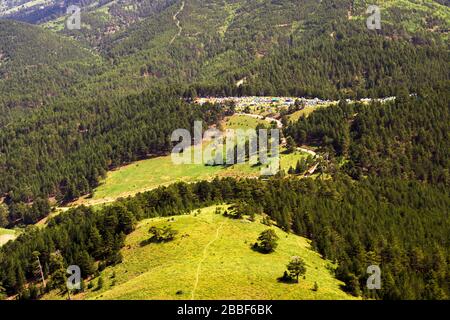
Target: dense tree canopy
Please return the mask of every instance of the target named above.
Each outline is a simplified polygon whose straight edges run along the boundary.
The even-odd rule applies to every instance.
[[[449,131],[450,115],[449,111],[450,99],[449,91],[442,91],[435,93],[429,93],[417,96],[399,96],[394,102],[362,104],[348,104],[343,101],[336,106],[318,110],[308,117],[303,117],[297,122],[287,128],[286,134],[291,136],[300,144],[320,146],[324,152],[328,152],[339,157],[345,161],[344,168],[353,178],[359,178],[369,174],[384,177],[394,176],[449,185],[450,150],[449,137]]]
[[[107,170],[132,161],[156,155],[161,155],[171,151],[173,144],[170,140],[173,131],[178,128],[191,130],[195,121],[203,121],[204,126],[217,123],[226,113],[226,109],[210,105],[198,106],[189,104],[177,97],[170,91],[162,91],[158,93],[151,92],[130,97],[113,102],[99,101],[80,106],[72,103],[62,105],[50,111],[37,111],[26,119],[15,122],[0,132],[0,166],[2,170],[2,176],[0,180],[0,192],[6,195],[6,203],[11,204],[23,202],[28,203],[39,197],[55,197],[60,201],[68,201],[90,192]],[[19,206],[11,206],[10,221],[13,222],[26,215],[15,211],[22,211]],[[45,215],[49,210],[43,210],[37,215]],[[31,223],[36,222],[36,218],[31,218]]]

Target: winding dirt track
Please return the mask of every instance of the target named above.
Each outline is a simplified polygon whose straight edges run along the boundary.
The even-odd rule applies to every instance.
[[[192,292],[191,299],[194,300],[195,296],[195,292],[197,288],[198,285],[201,268],[202,263],[203,263],[207,256],[207,251],[210,245],[215,242],[218,238],[219,236],[219,232],[223,225],[223,222],[217,229],[215,238],[208,243],[205,247],[203,251],[203,257],[201,261],[200,261],[198,265],[196,274],[196,278]]]
[[[179,30],[177,34],[171,39],[170,44],[172,44],[175,40],[177,37],[181,36],[181,34],[183,30],[182,26],[181,28],[181,23],[178,19],[178,15],[183,11],[185,6],[185,2],[183,0],[180,9],[173,15],[173,19],[175,22]]]
[[[299,147],[299,148],[296,149],[305,153],[307,153],[313,156],[314,157],[318,156],[316,155],[318,154],[314,151],[309,149]]]

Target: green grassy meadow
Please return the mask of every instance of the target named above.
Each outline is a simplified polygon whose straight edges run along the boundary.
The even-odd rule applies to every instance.
[[[259,177],[261,167],[254,167],[247,163],[230,166],[209,166],[202,164],[189,164],[177,165],[173,163],[170,155],[166,156],[148,159],[136,162],[122,167],[108,173],[106,178],[102,181],[99,187],[95,189],[92,198],[88,199],[83,199],[79,202],[93,205],[101,203],[110,202],[120,197],[124,197],[181,181],[189,183],[204,180],[210,180],[216,177]],[[226,129],[247,129],[254,128],[259,123],[267,124],[267,121],[262,120],[247,116],[236,115],[229,118],[225,125]],[[285,154],[281,151],[281,169],[287,171],[291,165],[295,167],[297,160],[308,155],[301,152],[296,152],[292,154]]]
[[[235,130],[239,129],[243,129],[243,130],[256,128],[257,124],[269,125],[268,121],[251,117],[244,115],[234,115],[228,118],[225,125],[226,129],[231,129]]]
[[[202,164],[191,164],[175,165],[172,161],[170,154],[169,156],[154,158],[136,162],[113,171],[109,172],[106,178],[98,188],[94,192],[93,200],[104,199],[113,199],[135,193],[141,191],[149,190],[160,186],[167,185],[180,181],[189,182],[200,180],[207,180],[213,177],[220,171],[220,167],[216,167],[206,166]]]
[[[330,270],[334,267],[330,262],[321,258],[319,254],[311,250],[309,240],[292,234],[288,234],[274,226],[270,227],[275,230],[280,239],[274,253],[264,254],[254,251],[250,248],[261,232],[270,228],[259,221],[251,222],[247,219],[234,220],[215,213],[216,206],[202,209],[200,213],[194,211],[190,215],[150,219],[140,222],[135,231],[127,237],[125,246],[122,250],[123,263],[106,269],[100,273],[104,280],[103,288],[96,290],[98,278],[92,279],[94,287],[74,298],[79,299],[226,299],[353,299],[340,289],[341,282],[334,278]],[[305,279],[300,279],[299,284],[289,284],[278,282],[277,278],[283,275],[286,265],[292,256],[299,256],[304,259],[307,269]],[[174,241],[167,243],[140,245],[149,237],[148,230],[151,226],[164,226],[169,225],[178,232]],[[318,285],[318,291],[312,291],[315,281]],[[54,293],[46,297],[53,299],[58,297]]]
[[[323,105],[311,106],[307,106],[303,109],[295,112],[290,115],[288,117],[290,121],[295,122],[297,121],[303,116],[307,117],[312,113],[320,108],[324,108],[334,105],[332,104],[321,104]]]
[[[0,246],[1,246],[9,241],[14,239],[17,237],[17,233],[15,230],[0,228]]]
[[[167,156],[144,160],[125,166],[113,171],[109,172],[106,178],[94,192],[92,199],[84,199],[85,202],[93,204],[101,202],[108,202],[120,197],[124,197],[148,190],[182,181],[189,183],[204,180],[209,180],[215,177],[258,177],[260,173],[260,167],[252,167],[247,163],[234,165],[229,167],[221,166],[207,166],[203,164],[192,164],[174,165],[170,155]],[[297,161],[302,157],[306,157],[308,155],[299,151],[292,154],[287,154],[281,153],[281,169],[287,171],[291,165],[295,167]]]

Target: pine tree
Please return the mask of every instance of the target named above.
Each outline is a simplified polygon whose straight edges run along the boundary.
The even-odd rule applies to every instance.
[[[306,269],[305,262],[300,257],[296,256],[295,256],[291,258],[291,260],[287,266],[287,268],[289,275],[293,280],[294,278],[298,284],[299,275],[303,275],[306,273]]]
[[[98,279],[97,286],[96,290],[101,290],[103,288],[104,284],[104,280],[102,276],[101,275]]]
[[[58,289],[62,292],[66,292],[67,288],[66,283],[66,269],[64,265],[64,260],[60,252],[58,251],[50,254],[50,274],[51,288]]]
[[[292,153],[296,150],[296,146],[297,147],[294,139],[290,136],[289,135],[286,139],[286,145],[287,151],[288,153]]]
[[[319,290],[319,286],[318,286],[317,282],[314,282],[314,286],[312,290],[316,292]]]
[[[274,230],[270,229],[266,229],[268,230],[263,231],[258,238],[258,242],[254,244],[254,248],[263,253],[269,253],[273,252],[276,248],[278,244],[277,245],[277,241],[279,238],[276,234]]]
[[[80,267],[81,273],[83,278],[86,278],[91,275],[94,274],[97,269],[95,263],[94,259],[90,256],[86,250],[84,250],[77,256],[76,260],[76,264]]]

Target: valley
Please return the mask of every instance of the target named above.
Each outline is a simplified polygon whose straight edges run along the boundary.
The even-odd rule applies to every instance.
[[[385,0],[374,3],[364,0],[66,0],[8,0],[0,2],[0,300],[259,300],[450,300],[450,126],[450,8],[448,0]],[[278,154],[268,146],[279,135],[279,172],[269,172],[275,162],[266,162],[264,157]],[[80,28],[67,28],[69,5],[80,7]],[[79,288],[72,288],[66,283],[68,266],[79,266]],[[228,142],[240,128],[260,142],[254,149],[249,136],[242,139],[240,147]],[[379,270],[377,288],[369,285],[370,270]],[[202,134],[210,128],[224,133],[216,140]],[[176,149],[188,163],[177,165],[171,156]],[[370,19],[378,20],[375,29],[368,27]]]
[[[84,196],[70,205],[98,205],[112,202],[121,197],[126,197],[134,195],[139,192],[143,192],[178,182],[195,182],[203,180],[211,180],[215,178],[235,177],[258,178],[260,167],[252,167],[248,163],[229,166],[209,166],[202,164],[194,164],[176,165],[172,163],[171,155],[143,160],[123,166],[107,173],[106,177],[94,191],[91,196]],[[259,125],[268,125],[274,123],[278,129],[284,128],[280,120],[280,112],[287,111],[294,106],[296,100],[303,102],[299,110],[287,115],[291,121],[298,120],[299,114],[303,114],[307,116],[319,108],[324,108],[337,105],[339,101],[322,101],[318,99],[299,99],[292,97],[230,97],[226,98],[199,98],[194,102],[201,105],[208,103],[223,105],[235,102],[236,113],[227,119],[220,125],[225,129],[243,130],[254,129]],[[316,158],[318,154],[306,146],[300,147],[293,153],[286,152],[285,140],[280,153],[280,169],[286,174],[291,167],[295,168],[298,161],[309,156]],[[395,100],[394,96],[387,98],[374,100],[382,104]],[[347,101],[351,103],[369,103],[373,100],[368,98],[357,101]],[[204,148],[208,147],[208,142],[204,141]],[[193,152],[192,148],[185,151],[189,153]],[[251,113],[239,113],[241,112],[253,112]]]
[[[211,181],[215,178],[223,178],[227,177],[244,178],[260,178],[260,166],[253,167],[249,163],[230,165],[232,166],[210,166],[203,164],[189,164],[177,165],[173,163],[171,155],[168,155],[139,161],[116,169],[107,173],[107,176],[93,192],[92,196],[84,196],[79,199],[70,205],[99,205],[112,202],[121,197],[126,197],[134,195],[139,192],[143,192],[178,182],[197,182],[203,180]],[[240,129],[244,130],[251,129],[255,129],[257,125],[268,125],[274,120],[278,120],[257,115],[241,114],[237,113],[227,119],[223,124],[224,129]],[[280,165],[280,169],[286,173],[290,167],[294,167],[300,159],[306,158],[311,151],[302,149],[290,154],[286,153],[285,149],[281,149]],[[203,141],[203,150],[209,145],[208,141]],[[185,152],[192,153],[192,147]]]

